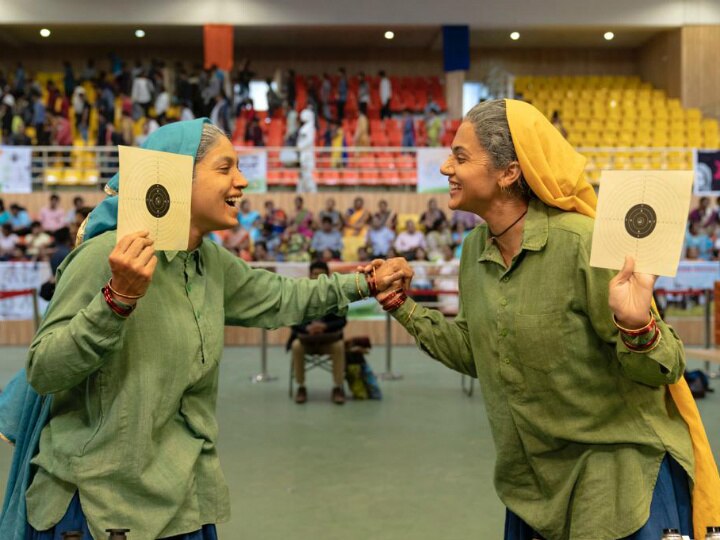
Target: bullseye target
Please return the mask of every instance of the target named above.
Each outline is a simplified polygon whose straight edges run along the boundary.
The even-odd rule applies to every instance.
[[[141,230],[148,230],[157,250],[185,250],[188,246],[190,223],[190,207],[193,163],[192,157],[163,152],[120,146],[119,150],[120,164],[120,183],[117,239],[119,240],[127,234]]]
[[[675,276],[683,243],[692,187],[692,172],[682,171],[604,171],[600,182],[600,192],[594,229],[591,259],[591,266],[618,269],[622,268],[626,254],[632,256],[636,262],[635,271],[670,276]]]

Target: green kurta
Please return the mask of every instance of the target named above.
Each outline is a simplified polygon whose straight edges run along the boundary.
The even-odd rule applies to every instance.
[[[488,241],[488,228],[483,225],[474,230],[464,241],[459,280],[460,310],[455,322],[448,322],[441,313],[417,306],[409,322],[412,300],[394,313],[425,351],[449,367],[479,379],[497,451],[494,485],[503,503],[549,540],[614,540],[631,534],[647,522],[652,494],[663,456],[668,451],[693,478],[693,453],[687,428],[664,386],[681,378],[685,366],[683,347],[673,329],[658,320],[662,336],[659,346],[648,354],[631,353],[618,338],[608,303],[608,285],[615,271],[589,267],[593,219],[580,215],[553,209],[536,200],[531,202],[524,226],[522,250],[507,269],[496,246]]]
[[[116,242],[114,230],[86,242],[73,252],[61,266],[55,298],[31,347],[26,368],[31,385],[41,394],[54,393],[51,420],[42,432],[39,455],[33,461],[39,470],[27,493],[28,520],[39,531],[53,526],[62,518],[75,491],[79,491],[82,506],[94,538],[103,538],[105,528],[130,528],[133,539],[153,539],[197,530],[204,524],[226,521],[229,517],[228,491],[220,467],[216,446],[218,430],[215,412],[218,386],[219,363],[223,350],[225,325],[277,328],[319,318],[332,311],[343,312],[349,302],[359,299],[354,275],[291,280],[263,270],[253,269],[207,239],[193,252],[158,252],[158,263],[151,286],[131,317],[124,319],[108,309],[100,291],[111,275],[107,259]],[[362,279],[363,295],[368,289]]]

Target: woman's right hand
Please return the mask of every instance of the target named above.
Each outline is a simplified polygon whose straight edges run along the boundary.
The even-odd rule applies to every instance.
[[[145,296],[157,264],[157,258],[153,247],[154,241],[150,239],[148,230],[127,235],[119,241],[109,256],[109,263],[112,274],[112,288],[122,295],[135,296]],[[137,300],[113,294],[116,300],[123,303],[133,305]]]

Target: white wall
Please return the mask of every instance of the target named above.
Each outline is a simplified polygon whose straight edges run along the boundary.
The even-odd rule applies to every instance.
[[[120,2],[105,0],[0,0],[0,10],[3,24],[65,23],[70,24],[183,24],[224,23],[236,25],[320,25],[324,24],[387,25],[469,24],[472,28],[519,28],[568,26],[659,27],[676,27],[692,24],[720,24],[720,0],[446,0],[442,2],[427,0],[411,2],[400,0],[239,0],[126,0]]]

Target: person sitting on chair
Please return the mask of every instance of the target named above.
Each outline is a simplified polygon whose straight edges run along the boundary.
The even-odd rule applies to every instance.
[[[345,400],[343,385],[345,366],[345,354],[343,338],[343,327],[347,324],[346,317],[333,314],[329,314],[320,319],[292,327],[292,332],[288,342],[287,348],[292,351],[292,357],[295,378],[299,386],[295,398],[296,403],[301,404],[307,402],[307,391],[305,385],[305,355],[310,354],[321,354],[330,356],[332,363],[332,372],[334,385],[331,396],[333,403],[340,405],[344,404]],[[313,261],[310,266],[310,279],[316,279],[323,274],[330,276],[328,264],[322,261]]]

